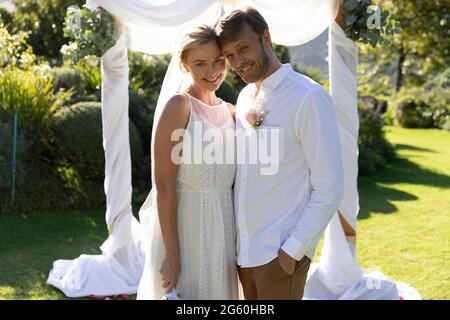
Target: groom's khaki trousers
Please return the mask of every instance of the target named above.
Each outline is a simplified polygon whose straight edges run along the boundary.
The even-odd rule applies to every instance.
[[[246,300],[297,300],[302,299],[307,276],[311,261],[308,257],[304,256],[301,260],[296,262],[295,270],[292,275],[288,275],[281,266],[278,260],[278,257],[267,264],[261,266],[246,268],[238,267],[239,277],[243,288],[244,294]]]

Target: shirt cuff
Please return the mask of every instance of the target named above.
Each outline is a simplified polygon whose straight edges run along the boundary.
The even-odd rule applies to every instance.
[[[307,247],[301,242],[297,240],[294,236],[290,236],[283,244],[281,248],[286,253],[293,258],[298,261],[302,259],[305,255],[307,251]]]

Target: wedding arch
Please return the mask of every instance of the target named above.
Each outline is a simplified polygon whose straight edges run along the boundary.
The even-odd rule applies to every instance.
[[[153,54],[165,54],[173,51],[176,39],[189,27],[200,24],[214,25],[220,18],[235,8],[246,5],[256,8],[267,20],[273,42],[281,45],[292,46],[303,44],[315,38],[329,28],[329,61],[330,92],[334,100],[338,118],[343,155],[345,183],[344,196],[339,211],[347,223],[355,230],[359,208],[357,186],[358,164],[358,150],[357,146],[359,123],[357,108],[357,45],[347,37],[335,20],[341,0],[243,0],[239,1],[221,0],[87,0],[87,6],[92,9],[101,6],[122,23],[121,33],[115,45],[102,56],[102,109],[103,143],[105,154],[105,166],[106,220],[109,236],[101,247],[102,255],[82,255],[74,260],[55,260],[47,282],[56,287],[70,297],[81,297],[93,294],[102,296],[136,293],[144,265],[143,234],[138,220],[132,215],[131,198],[132,193],[131,176],[131,163],[128,126],[128,64],[127,49]],[[399,299],[400,294],[403,298],[421,298],[416,291],[407,285],[394,281],[378,271],[365,274],[350,250],[337,212],[326,229],[320,262],[313,265],[309,273],[305,293],[305,299]]]

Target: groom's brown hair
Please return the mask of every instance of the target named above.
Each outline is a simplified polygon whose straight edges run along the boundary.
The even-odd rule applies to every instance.
[[[228,16],[221,20],[219,22],[216,28],[216,32],[218,37],[219,43],[222,44],[234,40],[239,36],[240,32],[244,29],[245,25],[248,25],[252,31],[256,33],[261,38],[265,31],[269,29],[267,23],[261,14],[255,9],[251,7],[247,7],[244,9],[240,9],[232,11]]]

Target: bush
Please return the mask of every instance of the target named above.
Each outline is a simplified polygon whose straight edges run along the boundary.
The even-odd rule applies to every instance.
[[[449,98],[450,94],[449,89],[441,88],[437,87],[426,91],[424,89],[414,88],[409,88],[403,89],[393,98],[393,104],[395,111],[395,117],[402,127],[411,128],[440,128],[450,117],[450,103]]]
[[[360,109],[359,115],[360,119],[360,124],[358,144],[359,152],[358,164],[359,168],[359,174],[362,175],[372,174],[378,168],[383,166],[395,157],[395,153],[393,148],[385,138],[383,128],[383,122],[380,116],[372,109]]]
[[[155,111],[153,106],[149,104],[147,100],[141,96],[135,91],[130,89],[129,92],[129,115],[130,119],[136,127],[139,133],[142,143],[142,148],[144,149],[144,153],[150,155],[151,132],[153,123],[154,111]]]
[[[4,192],[0,192],[0,213],[18,213],[22,214],[34,212],[41,212],[51,210],[63,210],[71,208],[67,201],[64,186],[59,178],[55,175],[52,167],[49,163],[42,161],[37,161],[28,173],[24,183],[16,186],[15,206],[11,206],[11,186]]]
[[[13,119],[7,123],[0,123],[0,143],[2,147],[0,150],[0,213],[7,213],[16,212],[21,214],[31,212],[40,212],[52,209],[66,209],[68,205],[65,196],[64,187],[60,179],[57,177],[51,164],[51,159],[47,150],[40,155],[37,155],[30,151],[30,147],[35,143],[30,135],[26,134],[25,130],[20,127],[20,122],[18,122],[17,137],[16,162],[16,178],[15,199],[14,206],[11,204],[13,171]]]
[[[71,106],[59,109],[55,116],[54,130],[55,134],[55,138],[54,149],[56,157],[63,165],[69,165],[75,168],[82,177],[87,179],[103,181],[104,173],[104,155],[102,135],[102,123],[101,104],[97,102],[82,102]],[[133,159],[139,159],[142,155],[142,150],[140,138],[134,124],[129,123],[131,152]]]
[[[12,31],[24,30],[30,33],[29,42],[38,56],[44,56],[55,61],[61,62],[60,47],[68,40],[64,39],[63,24],[64,19],[67,8],[71,5],[77,5],[81,7],[86,1],[82,0],[12,0],[16,7],[13,18],[7,26]]]
[[[81,75],[78,71],[72,68],[66,67],[55,67],[51,69],[51,74],[55,81],[57,90],[61,90],[66,91],[72,88],[74,89],[75,93],[83,93],[83,85]]]
[[[218,97],[219,97],[226,102],[233,103],[231,104],[236,104],[238,95],[236,93],[230,84],[229,84],[225,81],[224,81],[216,93]]]
[[[389,108],[382,116],[385,124],[390,126],[394,125],[394,118],[393,113],[391,108]]]
[[[95,57],[87,57],[89,58],[79,61],[75,68],[80,74],[83,85],[84,93],[86,95],[98,95],[98,102],[100,99],[101,77],[99,58]]]
[[[130,84],[130,89],[136,92],[147,101],[148,105],[155,106],[157,101],[164,77],[168,67],[170,59],[170,55],[156,56],[134,52],[129,52],[129,66],[130,70],[129,74]]]
[[[99,94],[92,93],[89,83],[85,81],[85,74],[78,68],[72,68],[64,66],[62,67],[55,67],[51,69],[51,74],[54,79],[56,83],[55,92],[61,91],[64,92],[69,90],[73,90],[73,94],[68,98],[64,100],[63,105],[70,105],[74,104],[78,102],[95,101],[99,101],[100,99]]]
[[[53,152],[56,162],[56,174],[65,182],[65,187],[70,193],[69,201],[72,205],[75,204],[83,206],[96,207],[103,205],[105,199],[103,186],[105,165],[104,158],[104,153],[102,141],[102,125],[101,104],[97,102],[86,102],[59,109],[55,116],[54,128],[55,134],[55,141]],[[134,168],[142,162],[142,144],[137,129],[131,121],[129,127],[131,153],[133,172],[138,171]]]
[[[0,150],[0,189],[3,192],[7,192],[11,191],[13,171],[13,121],[12,120],[8,123],[0,123],[0,144],[2,147]],[[23,129],[18,128],[17,132],[16,151],[16,186],[22,186],[25,182],[28,175],[26,165],[27,151],[29,148],[29,144],[25,139],[25,133]]]
[[[151,181],[151,135],[154,113],[159,93],[170,59],[170,55],[156,56],[129,51],[129,64],[130,70],[129,77],[130,81],[129,102],[129,113],[131,121],[135,124],[141,138],[143,150],[143,156],[139,163],[133,163],[133,184],[137,191],[143,193],[139,196],[146,197]],[[139,207],[143,202],[135,202]]]
[[[368,175],[373,174],[376,170],[376,164],[379,160],[376,155],[374,151],[364,144],[360,144],[359,147],[358,167],[358,171],[359,175]]]
[[[37,157],[47,149],[52,139],[51,125],[53,113],[62,102],[71,95],[71,91],[55,93],[55,84],[52,78],[46,75],[41,72],[29,70],[22,70],[15,68],[8,68],[0,72],[0,121],[6,122],[13,117],[14,112],[17,111],[18,115],[18,126],[25,131],[28,141],[33,141],[32,150],[31,154]]]
[[[143,154],[141,158],[133,163],[133,185],[139,190],[144,191],[148,189],[151,179],[151,136],[154,113],[154,105],[150,105],[145,98],[141,97],[135,90],[129,90],[129,115],[130,119],[133,123],[138,131],[141,142],[142,152]]]

